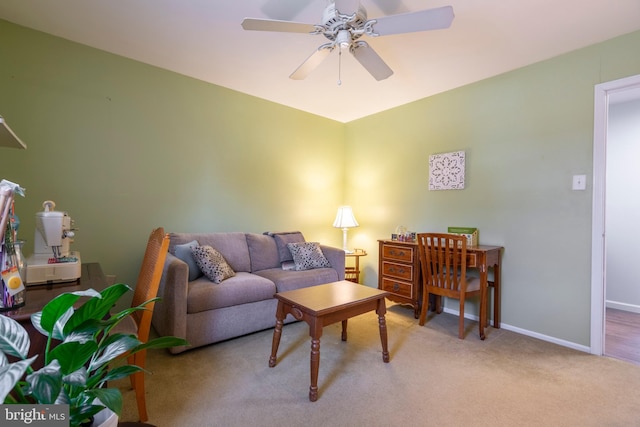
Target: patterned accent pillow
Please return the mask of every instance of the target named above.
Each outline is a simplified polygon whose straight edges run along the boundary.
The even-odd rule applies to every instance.
[[[208,245],[193,247],[192,252],[196,263],[204,275],[210,280],[217,284],[228,278],[235,276],[235,273],[226,261],[220,252]]]
[[[295,264],[295,270],[299,271],[320,268],[330,268],[331,265],[323,253],[318,242],[301,242],[297,243],[288,243],[287,246],[291,253]]]

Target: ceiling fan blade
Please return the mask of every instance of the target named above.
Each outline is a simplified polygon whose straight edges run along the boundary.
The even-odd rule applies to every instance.
[[[325,44],[321,46],[300,65],[289,77],[294,80],[302,80],[306,78],[314,69],[318,67],[323,60],[330,54],[334,47],[330,44]]]
[[[351,52],[364,68],[378,81],[383,80],[389,77],[393,74],[393,71],[380,57],[365,41],[359,41],[354,43],[350,49]]]
[[[292,32],[293,33],[312,33],[316,31],[316,25],[289,21],[274,20],[251,18],[245,18],[242,22],[242,26],[244,30],[261,31]]]
[[[454,18],[453,8],[449,6],[388,16],[375,19],[376,22],[372,25],[372,32],[368,35],[376,36],[380,36],[432,30],[448,28],[451,24]]]
[[[360,0],[335,0],[335,7],[339,12],[343,14],[350,15],[357,11],[359,6]]]

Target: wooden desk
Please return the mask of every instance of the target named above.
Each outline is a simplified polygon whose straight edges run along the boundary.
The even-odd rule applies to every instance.
[[[422,277],[417,242],[404,242],[392,240],[379,240],[380,245],[379,262],[379,289],[389,291],[391,301],[411,304],[414,309],[414,318],[419,317],[422,294]],[[501,254],[503,247],[490,245],[467,246],[467,268],[478,268],[481,281],[485,286],[494,288],[493,309],[493,324],[494,328],[500,328],[501,284],[500,279],[500,270]],[[494,281],[488,281],[488,269],[493,269]]]
[[[494,288],[494,295],[493,302],[494,306],[493,321],[493,327],[499,329],[500,325],[501,286],[500,279],[500,264],[501,254],[503,247],[499,246],[485,245],[480,245],[476,246],[467,246],[467,268],[479,268],[481,284],[486,286],[490,286]],[[488,269],[492,267],[494,274],[494,281],[488,281]]]
[[[12,318],[20,323],[27,331],[31,341],[31,345],[28,357],[31,357],[36,354],[41,354],[46,344],[46,337],[39,332],[35,330],[31,322],[31,315],[41,311],[46,304],[57,296],[63,293],[84,290],[92,288],[97,291],[101,291],[107,287],[107,282],[99,263],[83,263],[81,266],[81,278],[75,281],[62,283],[34,285],[26,287],[25,305],[17,309],[0,313]],[[31,366],[35,369],[42,367],[43,360],[36,359]]]

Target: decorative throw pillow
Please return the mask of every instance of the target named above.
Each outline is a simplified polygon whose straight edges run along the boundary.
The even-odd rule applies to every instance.
[[[295,270],[299,271],[320,268],[330,268],[331,265],[324,255],[318,242],[302,242],[298,243],[289,243],[287,246],[291,253],[295,264]]]
[[[283,263],[287,261],[292,261],[293,259],[292,255],[287,245],[290,243],[296,243],[305,242],[305,239],[302,233],[298,231],[290,232],[267,233],[274,238],[277,246],[280,263]]]
[[[197,240],[192,241],[184,244],[174,246],[174,250],[175,256],[183,261],[188,264],[189,275],[188,280],[192,281],[196,279],[202,275],[202,272],[196,263],[192,253],[192,248],[200,246]]]
[[[192,249],[193,256],[200,269],[207,278],[217,284],[228,278],[235,276],[235,273],[226,261],[220,252],[208,245],[203,246],[199,246]]]

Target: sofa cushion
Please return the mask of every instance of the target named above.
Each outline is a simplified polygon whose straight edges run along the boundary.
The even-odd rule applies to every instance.
[[[301,271],[286,271],[279,268],[274,268],[260,271],[253,274],[261,276],[270,280],[276,285],[277,292],[281,292],[338,281],[338,274],[336,270],[332,268],[323,268]]]
[[[222,282],[218,285],[212,285],[210,281],[203,277],[189,283],[187,302],[187,313],[194,313],[239,305],[273,298],[276,288],[273,282],[263,277],[245,272],[239,272],[234,276]],[[247,313],[247,318],[251,318],[251,313]]]
[[[218,233],[170,233],[170,241],[169,252],[175,255],[175,245],[187,243],[193,240],[197,240],[201,246],[208,245],[212,247],[222,254],[227,262],[235,272],[243,271],[244,272],[249,272],[251,267],[249,253],[245,233],[241,232],[222,232]]]
[[[287,246],[292,254],[295,265],[295,270],[299,271],[320,268],[330,268],[331,265],[324,255],[318,242],[301,242],[299,243],[289,243]]]
[[[193,241],[183,244],[175,245],[175,256],[183,261],[188,264],[189,274],[189,281],[192,281],[201,276],[202,276],[202,272],[198,266],[193,256],[192,252],[192,248],[199,246],[198,240],[191,240]]]
[[[206,277],[215,283],[219,284],[224,280],[234,276],[236,274],[220,253],[209,245],[193,247],[192,252],[196,263]]]
[[[276,243],[278,251],[280,263],[294,260],[291,253],[287,246],[288,243],[292,243],[303,242],[305,241],[304,237],[301,232],[296,231],[292,232],[266,233],[273,237]]]
[[[246,237],[251,263],[251,271],[253,272],[265,269],[278,267],[280,264],[277,246],[274,238],[268,235],[260,234],[247,233]]]

